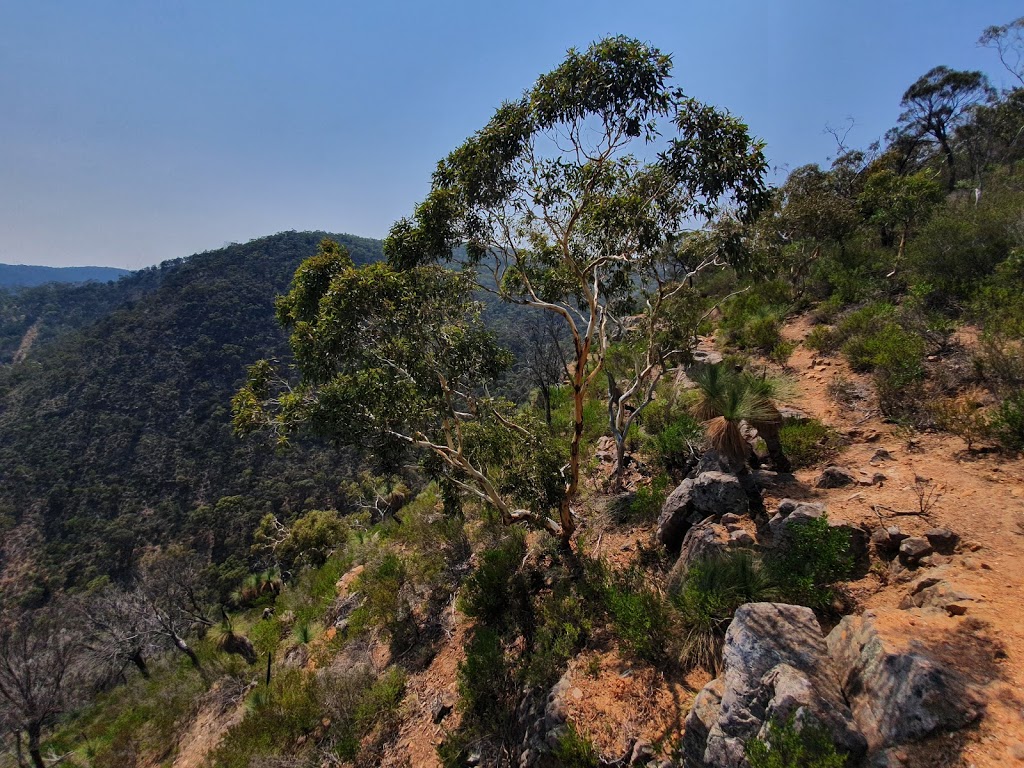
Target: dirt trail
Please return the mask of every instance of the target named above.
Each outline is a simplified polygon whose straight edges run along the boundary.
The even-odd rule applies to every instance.
[[[839,376],[867,394],[872,389],[866,377],[853,373],[840,357],[823,358],[800,344],[787,361],[801,391],[791,404],[842,432],[852,443],[835,462],[870,478],[877,472],[886,476],[881,484],[825,490],[812,487],[820,468],[796,472],[799,485],[773,490],[766,506],[783,496],[800,496],[825,503],[831,519],[877,527],[882,515],[887,525],[899,525],[903,531],[915,535],[936,527],[947,527],[962,536],[961,550],[947,565],[943,577],[976,598],[965,617],[950,620],[951,626],[965,627],[983,647],[996,648],[993,671],[996,680],[983,688],[988,712],[978,728],[969,733],[958,761],[952,753],[940,764],[991,767],[1024,763],[1024,696],[1018,693],[1024,686],[1024,607],[1021,602],[1024,579],[1024,461],[993,453],[967,454],[963,441],[951,435],[934,433],[910,434],[882,420],[870,401],[850,407],[840,405],[828,394],[829,384]],[[852,586],[864,608],[896,607],[907,592],[906,582],[885,584],[881,574],[872,573]],[[787,340],[801,341],[812,326],[805,317],[783,329]],[[915,483],[935,493],[926,517],[891,512],[920,511],[921,505]],[[952,654],[965,673],[986,660]],[[906,613],[906,635],[913,638],[917,622],[911,612]],[[892,458],[873,459],[880,448],[888,452]],[[954,648],[952,635],[947,644]]]

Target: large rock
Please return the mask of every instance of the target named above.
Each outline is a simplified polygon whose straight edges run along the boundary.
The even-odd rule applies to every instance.
[[[705,559],[722,555],[731,548],[747,547],[747,540],[737,536],[724,525],[715,522],[715,517],[709,517],[690,528],[683,540],[678,557],[668,577],[668,585],[672,588],[682,583],[686,573],[694,562]],[[753,544],[753,539],[747,533],[746,538]],[[746,533],[739,528],[738,533]]]
[[[678,551],[688,530],[709,516],[720,516],[727,513],[746,514],[749,510],[749,501],[745,491],[735,476],[722,472],[710,471],[683,481],[670,495],[663,506],[658,527],[658,538],[669,550]]]
[[[869,611],[860,616],[846,616],[827,638],[827,647],[839,674],[843,691],[852,709],[857,724],[873,751],[919,740],[939,731],[956,730],[975,720],[980,714],[980,704],[959,675],[932,657],[920,642],[906,639],[907,628],[899,620],[883,622],[878,619],[884,612]]]
[[[707,684],[697,695],[685,722],[685,730],[680,747],[683,755],[683,766],[690,767],[704,766],[704,756],[710,731],[717,721],[721,709],[723,690],[723,679],[717,678]]]
[[[725,637],[722,677],[702,690],[701,711],[693,715],[693,731],[688,726],[681,749],[690,757],[687,765],[736,768],[748,765],[744,753],[744,744],[752,738],[765,737],[770,723],[794,717],[800,722],[814,721],[826,728],[839,748],[858,760],[865,752],[865,741],[857,730],[851,713],[843,698],[838,679],[832,667],[820,626],[809,608],[771,603],[753,603],[742,606],[736,613]],[[721,691],[721,701],[716,714],[712,711],[717,689],[709,686],[718,686]]]

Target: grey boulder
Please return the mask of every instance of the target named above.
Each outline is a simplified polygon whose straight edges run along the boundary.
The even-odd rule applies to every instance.
[[[745,516],[749,510],[749,501],[745,491],[734,475],[716,471],[709,471],[690,479],[684,480],[672,493],[664,503],[658,525],[658,540],[672,551],[678,551],[688,530],[695,525],[710,516],[718,517],[728,513]]]

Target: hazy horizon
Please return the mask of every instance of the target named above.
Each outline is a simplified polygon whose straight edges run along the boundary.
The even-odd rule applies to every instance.
[[[863,2],[857,10],[797,0],[769,4],[735,0],[711,8],[683,2],[521,4],[512,9],[465,2],[426,5],[394,3],[355,8],[327,2],[300,2],[283,12],[234,1],[212,5],[186,0],[153,7],[103,0],[87,4],[11,3],[0,10],[0,98],[7,111],[0,125],[0,263],[49,266],[92,265],[133,269],[285,230],[324,230],[380,238],[425,195],[436,162],[484,124],[501,101],[515,97],[563,59],[564,51],[612,33],[647,40],[674,57],[676,82],[689,94],[737,114],[763,139],[778,182],[787,170],[811,162],[828,163],[836,144],[823,128],[855,121],[846,141],[863,148],[897,122],[901,94],[918,77],[937,64],[987,71],[996,86],[1009,84],[995,54],[974,44],[984,28],[1020,16],[1020,4],[999,0],[983,4]]]

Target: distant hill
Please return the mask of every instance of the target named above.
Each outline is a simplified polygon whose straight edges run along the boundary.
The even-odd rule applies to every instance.
[[[250,364],[263,357],[287,357],[286,338],[274,319],[274,297],[286,290],[298,263],[315,252],[323,232],[287,232],[165,263],[130,275],[115,283],[33,287],[0,298],[0,363],[0,411],[0,541],[11,528],[27,524],[44,540],[42,572],[52,585],[82,583],[102,574],[125,575],[144,545],[184,536],[202,537],[220,558],[247,551],[246,538],[265,511],[288,512],[338,504],[341,484],[355,469],[353,453],[306,445],[280,456],[265,441],[236,439],[230,426],[230,400]],[[381,242],[345,235],[330,235],[348,247],[356,263],[382,258]],[[218,501],[229,497],[232,512],[216,511]]]
[[[37,286],[49,283],[65,283],[106,282],[116,280],[128,274],[129,270],[110,267],[84,266],[78,267],[58,267],[0,264],[0,288],[16,288]]]

